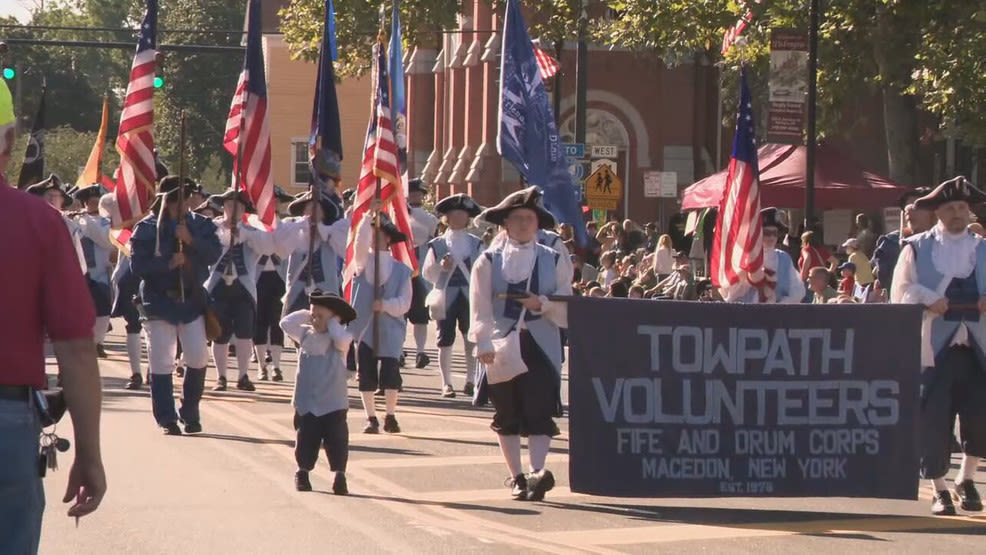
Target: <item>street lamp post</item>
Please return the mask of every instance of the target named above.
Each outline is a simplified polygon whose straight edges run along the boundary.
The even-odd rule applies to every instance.
[[[805,230],[813,229],[814,222],[814,196],[816,153],[816,115],[817,93],[818,41],[820,0],[809,0],[809,42],[808,63],[807,134],[805,180]]]
[[[581,12],[578,25],[578,39],[576,73],[576,102],[575,125],[575,143],[585,143],[587,108],[587,77],[588,55],[586,39],[586,30],[588,19],[586,8],[586,0],[582,0],[581,7]]]

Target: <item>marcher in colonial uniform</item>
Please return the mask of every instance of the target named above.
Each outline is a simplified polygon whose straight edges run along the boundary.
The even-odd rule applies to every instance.
[[[498,435],[500,448],[512,477],[512,496],[519,500],[541,500],[554,484],[554,476],[545,467],[551,437],[558,433],[553,418],[561,414],[560,390],[562,357],[561,329],[567,326],[567,305],[549,300],[548,295],[571,295],[571,266],[565,257],[537,242],[537,230],[554,228],[555,218],[541,205],[539,189],[533,187],[511,194],[496,206],[485,210],[481,216],[485,221],[506,227],[507,241],[486,251],[473,266],[470,288],[471,319],[470,336],[477,345],[478,360],[485,365],[490,399],[496,411],[491,427]],[[530,472],[524,474],[521,460],[521,437],[527,437]]]
[[[293,312],[282,319],[280,325],[288,336],[299,345],[299,362],[292,403],[295,409],[294,424],[297,434],[295,448],[295,456],[298,469],[295,475],[295,483],[297,491],[312,491],[309,475],[317,463],[319,447],[324,447],[331,469],[335,474],[332,491],[339,496],[348,494],[345,472],[348,460],[349,440],[347,419],[348,407],[347,382],[350,376],[346,364],[346,357],[353,339],[346,326],[357,317],[356,312],[341,296],[316,290],[310,294],[310,309]]]
[[[408,183],[409,222],[417,260],[421,263],[425,259],[429,243],[435,236],[439,220],[424,208],[423,203],[428,193],[428,189],[420,178],[412,178]],[[416,350],[415,367],[420,369],[425,367],[431,362],[425,351],[428,333],[429,313],[424,301],[430,290],[429,278],[419,275],[412,278],[412,303],[406,317],[412,326]]]
[[[443,319],[438,321],[438,332],[439,364],[441,372],[443,397],[455,397],[455,390],[451,383],[452,350],[457,326],[465,342],[466,380],[463,393],[469,397],[473,396],[476,377],[476,363],[473,350],[475,345],[468,340],[470,312],[469,307],[469,287],[472,267],[483,250],[482,240],[468,233],[467,229],[471,218],[476,217],[481,211],[479,207],[469,196],[460,193],[448,197],[437,203],[435,209],[446,221],[448,230],[428,243],[422,267],[422,274],[435,288],[443,293],[438,300],[442,302]]]
[[[284,333],[278,324],[283,312],[283,297],[286,291],[286,265],[277,248],[275,252],[261,256],[257,264],[257,309],[256,330],[253,338],[256,358],[260,367],[259,372],[259,380],[266,381],[269,377],[276,382],[282,381],[281,358],[284,345]],[[293,201],[294,197],[286,193],[279,187],[275,186],[274,194],[279,206]],[[270,357],[270,368],[266,356]],[[280,226],[279,218],[275,228]],[[271,378],[269,371],[273,374]]]
[[[101,345],[108,331],[112,309],[112,294],[110,280],[112,269],[111,256],[115,248],[110,240],[110,219],[98,213],[100,198],[105,192],[100,185],[97,184],[75,190],[74,198],[84,206],[85,213],[79,216],[76,221],[81,233],[80,243],[87,267],[86,277],[97,315],[94,331],[94,340],[97,346]],[[104,350],[99,352],[102,358],[107,357]]]
[[[776,248],[777,242],[781,234],[786,234],[788,229],[779,216],[779,212],[776,208],[770,207],[761,210],[763,252],[764,282],[761,287],[756,287],[745,280],[721,290],[723,298],[727,302],[753,304],[762,303],[795,304],[802,302],[805,295],[805,286],[790,256],[786,251]]]
[[[386,413],[383,431],[397,434],[400,429],[395,413],[402,381],[398,361],[406,334],[405,315],[410,307],[412,295],[411,269],[393,257],[389,245],[407,241],[408,237],[384,216],[380,214],[380,228],[374,233],[371,214],[366,214],[357,229],[354,246],[354,260],[355,274],[352,278],[352,303],[358,314],[350,329],[357,343],[356,359],[358,374],[358,385],[367,419],[364,433],[379,433],[374,394],[378,388],[384,391]],[[379,300],[375,294],[375,259],[379,256]],[[379,322],[378,326],[374,325],[375,315]]]
[[[60,212],[66,210],[72,205],[73,199],[66,193],[58,176],[51,173],[47,179],[27,187],[25,191],[32,194],[43,197],[50,206]],[[88,270],[81,244],[82,233],[77,223],[63,214],[63,220],[70,235],[79,258],[80,270],[85,274]]]
[[[236,353],[238,372],[237,390],[252,391],[256,390],[248,375],[257,319],[257,270],[260,257],[274,254],[275,244],[271,232],[244,224],[242,216],[251,209],[251,201],[244,190],[230,189],[219,197],[223,204],[223,216],[215,221],[223,251],[222,255],[211,269],[205,285],[209,293],[211,305],[215,311],[222,329],[221,335],[213,341],[212,350],[218,375],[214,391],[226,391],[229,344],[233,338]]]
[[[986,338],[986,242],[967,229],[971,221],[970,206],[986,202],[986,195],[961,176],[940,185],[929,194],[915,201],[914,208],[934,210],[939,221],[931,230],[912,236],[905,242],[893,274],[891,301],[898,303],[920,304],[926,306],[922,326],[922,381],[919,420],[919,449],[922,478],[931,479],[934,490],[932,512],[936,515],[954,515],[956,511],[945,480],[950,465],[952,433],[955,417],[959,418],[960,442],[964,455],[955,483],[954,491],[965,511],[982,511],[983,505],[974,483],[977,466],[986,452]]]
[[[199,405],[204,386],[208,352],[204,317],[208,303],[208,294],[203,285],[209,275],[209,267],[216,263],[223,251],[215,224],[211,220],[192,212],[187,213],[183,226],[178,224],[180,179],[176,176],[166,176],[159,182],[157,199],[152,206],[152,214],[137,224],[131,239],[131,269],[140,282],[140,301],[148,342],[153,414],[159,426],[169,435],[181,435],[173,395],[173,359],[179,338],[182,344],[185,367],[180,414],[186,433],[201,432]],[[182,250],[177,249],[181,241]]]

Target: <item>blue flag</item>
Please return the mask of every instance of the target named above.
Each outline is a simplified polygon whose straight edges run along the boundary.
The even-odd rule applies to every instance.
[[[407,139],[405,85],[403,62],[402,41],[399,13],[399,0],[394,0],[393,4],[391,32],[388,60],[390,80],[390,97],[394,127],[394,134],[398,152],[398,170],[401,175],[407,173]],[[407,181],[403,178],[406,193]]]
[[[327,28],[328,29],[327,36],[329,42],[332,62],[338,61],[338,55],[336,39],[335,37],[336,33],[336,29],[334,12],[334,8],[332,0],[328,0],[326,8]]]
[[[335,46],[334,30],[335,26],[332,0],[326,0],[323,33],[315,91],[309,146],[312,167],[316,170],[312,173],[323,173],[339,179],[341,172],[341,163],[343,156],[340,118],[333,63]]]
[[[531,40],[516,0],[507,0],[502,43],[499,118],[497,141],[498,152],[505,158],[511,161],[529,184],[538,186],[543,190],[545,206],[559,220],[573,226],[578,244],[585,246],[587,240],[586,231],[573,178],[569,172],[546,89],[540,76]]]

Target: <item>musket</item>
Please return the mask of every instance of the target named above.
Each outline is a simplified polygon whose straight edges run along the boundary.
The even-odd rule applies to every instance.
[[[186,113],[183,109],[180,114],[179,168],[179,183],[178,216],[178,225],[183,226],[186,222],[186,210],[185,197],[186,191],[185,176],[186,170],[185,166],[186,134]],[[186,299],[184,283],[184,262],[179,268],[179,288],[180,300],[183,304]],[[179,239],[177,246],[177,253],[184,253],[184,243]]]
[[[374,277],[373,275],[374,304],[382,299],[382,288],[380,282],[380,230],[381,224],[380,213],[382,209],[380,205],[381,197],[381,180],[377,177],[374,194],[374,205],[376,209],[374,213],[373,230]],[[380,324],[379,311],[373,311],[373,348],[375,353],[379,352]]]

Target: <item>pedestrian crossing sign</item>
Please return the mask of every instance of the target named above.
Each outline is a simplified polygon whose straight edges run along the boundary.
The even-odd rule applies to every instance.
[[[622,180],[618,177],[613,167],[608,163],[600,163],[584,182],[584,187],[586,202],[592,209],[607,210],[618,210],[618,202],[622,199],[623,187]]]

